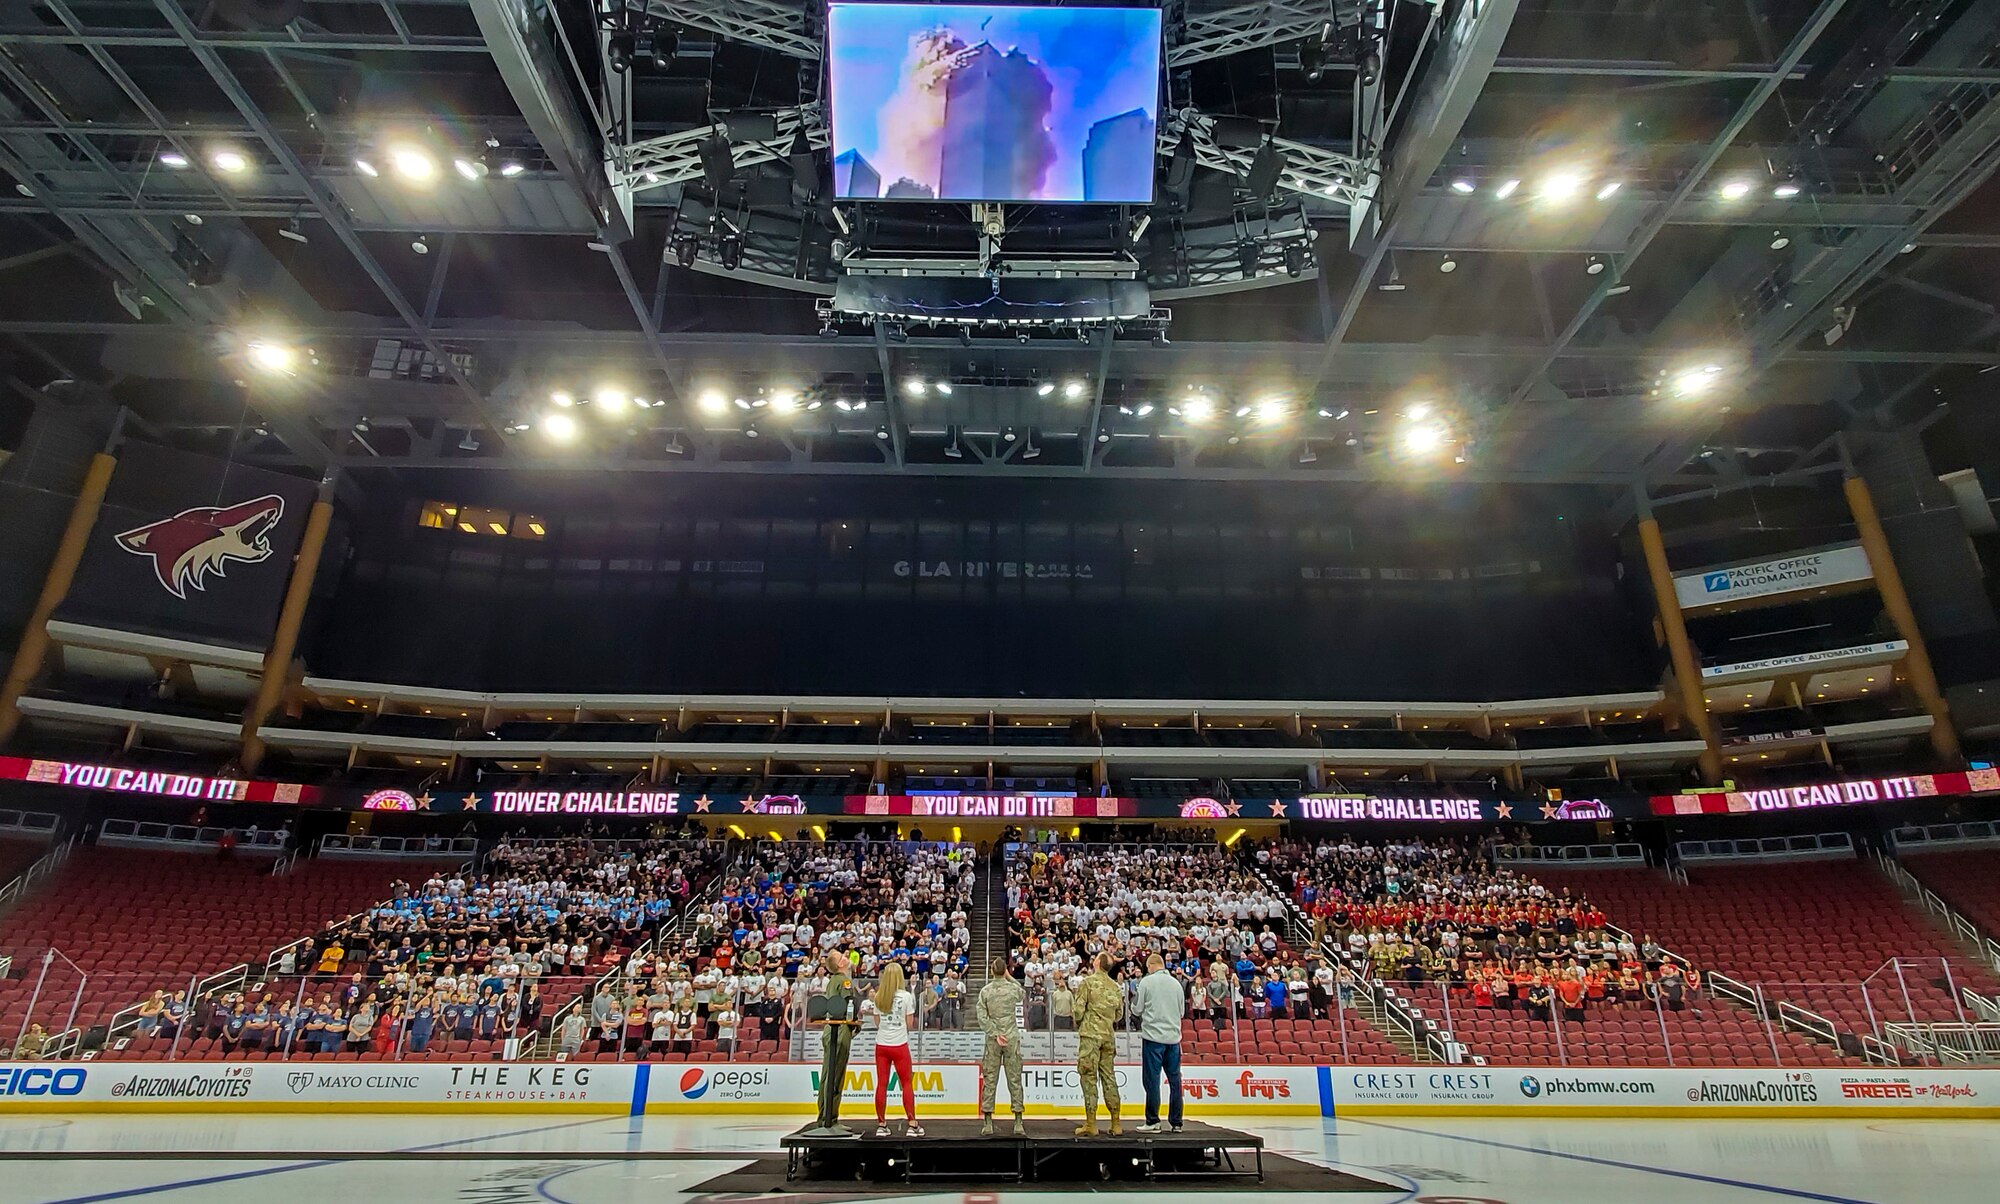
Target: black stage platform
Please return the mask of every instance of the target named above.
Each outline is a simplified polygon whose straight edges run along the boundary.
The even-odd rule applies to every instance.
[[[1076,1119],[1028,1121],[1025,1138],[1011,1135],[1011,1118],[997,1118],[995,1137],[980,1137],[978,1119],[928,1121],[924,1138],[905,1138],[900,1121],[891,1125],[893,1136],[877,1139],[872,1122],[847,1123],[858,1136],[849,1138],[810,1136],[805,1129],[782,1137],[789,1180],[840,1180],[997,1179],[1014,1181],[1099,1182],[1107,1179],[1224,1178],[1264,1178],[1262,1136],[1189,1121],[1180,1133],[1138,1134],[1129,1122],[1122,1136],[1075,1137]]]

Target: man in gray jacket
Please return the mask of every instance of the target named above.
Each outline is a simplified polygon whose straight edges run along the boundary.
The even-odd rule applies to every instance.
[[[975,1016],[985,1038],[982,1059],[980,1114],[982,1119],[981,1136],[993,1136],[994,1128],[992,1119],[997,1097],[998,1076],[1003,1066],[1007,1075],[1010,1101],[1015,1118],[1013,1132],[1016,1137],[1026,1135],[1023,1117],[1025,1106],[1021,1049],[1023,1037],[1018,1018],[1024,997],[1023,989],[1012,977],[1008,960],[1001,956],[994,959],[989,970],[990,978],[975,999]]]
[[[1164,1069],[1170,1091],[1167,1128],[1179,1133],[1183,1126],[1183,1099],[1181,1061],[1181,1024],[1185,1009],[1185,996],[1179,980],[1166,971],[1163,957],[1156,953],[1147,959],[1148,974],[1140,982],[1138,997],[1138,1017],[1140,1025],[1147,1121],[1136,1130],[1142,1133],[1157,1133],[1164,1129],[1160,1121],[1160,1076]]]

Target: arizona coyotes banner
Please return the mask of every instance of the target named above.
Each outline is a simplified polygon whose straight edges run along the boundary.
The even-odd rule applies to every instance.
[[[313,481],[147,444],[128,444],[122,454],[72,589],[56,614],[63,621],[257,650],[267,645],[317,486]]]

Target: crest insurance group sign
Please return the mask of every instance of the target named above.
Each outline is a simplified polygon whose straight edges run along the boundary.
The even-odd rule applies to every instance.
[[[133,443],[122,452],[74,582],[55,618],[80,624],[256,650],[268,643],[317,487],[313,481],[148,444]]]

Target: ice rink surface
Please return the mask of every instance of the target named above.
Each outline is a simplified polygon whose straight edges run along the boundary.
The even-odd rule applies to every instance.
[[[386,1204],[392,1201],[480,1204],[679,1204],[707,1198],[691,1189],[754,1158],[776,1154],[775,1137],[799,1126],[796,1119],[668,1116],[506,1116],[0,1116],[0,1202],[179,1201]],[[1399,1117],[1237,1121],[1266,1136],[1270,1150],[1394,1184],[1394,1190],[1327,1196],[1350,1204],[1729,1204],[1791,1200],[1989,1204],[2000,1198],[2000,1128],[1986,1121],[1729,1121],[1469,1120]],[[839,1189],[803,1184],[799,1191],[769,1200],[876,1196],[968,1204],[1004,1204],[1009,1196],[1049,1204],[1095,1193],[995,1190],[977,1193]],[[1148,1202],[1285,1194],[1230,1186],[1143,1194]]]

